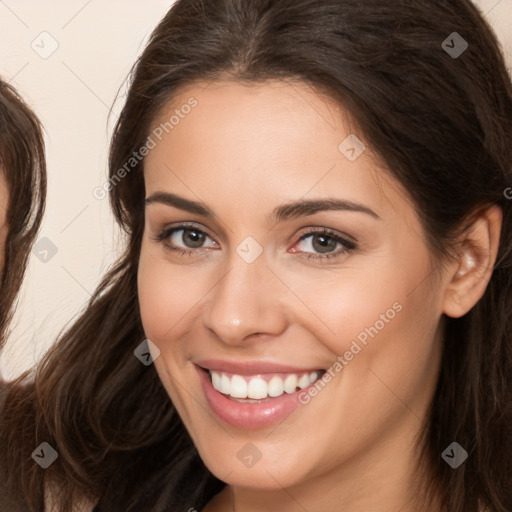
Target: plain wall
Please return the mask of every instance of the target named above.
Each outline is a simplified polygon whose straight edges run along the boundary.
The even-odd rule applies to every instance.
[[[11,336],[0,361],[0,369],[6,379],[12,378],[33,366],[55,339],[58,334],[83,308],[105,271],[112,263],[119,249],[117,234],[108,205],[108,199],[98,200],[92,192],[106,181],[109,135],[122,101],[118,101],[110,111],[117,93],[152,30],[174,2],[159,0],[144,1],[124,0],[52,0],[41,2],[34,0],[0,1],[0,76],[14,85],[41,118],[46,131],[49,183],[46,214],[36,250],[32,254]],[[478,4],[500,37],[512,70],[512,0],[478,0]]]

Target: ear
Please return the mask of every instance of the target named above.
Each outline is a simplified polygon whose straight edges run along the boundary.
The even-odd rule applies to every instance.
[[[495,264],[498,251],[503,216],[501,208],[495,205],[480,212],[471,225],[462,236],[460,243],[460,250],[456,261],[448,265],[448,277],[449,281],[447,285],[443,303],[443,311],[448,317],[458,318],[467,313],[482,297],[490,280]]]

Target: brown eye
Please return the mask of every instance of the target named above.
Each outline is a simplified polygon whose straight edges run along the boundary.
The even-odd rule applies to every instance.
[[[182,255],[193,255],[193,253],[202,253],[204,249],[214,248],[218,248],[218,244],[213,240],[202,230],[192,225],[179,225],[181,226],[170,227],[163,230],[155,237],[155,241],[163,243],[166,249],[174,251],[181,251]]]
[[[308,254],[308,258],[316,258],[320,259],[324,258],[333,257],[351,252],[356,249],[356,244],[353,242],[325,229],[318,231],[311,231],[303,235],[296,244],[297,249],[292,252],[301,252]]]
[[[194,229],[184,229],[176,232],[182,231],[181,239],[182,243],[188,248],[200,248],[203,244],[206,238],[206,234],[198,230]]]
[[[317,252],[322,253],[327,253],[335,250],[338,243],[332,236],[323,234],[315,234],[312,238],[312,246]]]

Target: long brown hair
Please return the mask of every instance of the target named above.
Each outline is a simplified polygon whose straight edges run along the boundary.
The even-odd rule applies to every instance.
[[[512,183],[512,86],[496,36],[470,0],[247,0],[178,0],[155,30],[132,71],[126,103],[115,128],[110,151],[110,199],[115,217],[126,236],[126,251],[103,280],[81,317],[67,330],[34,371],[34,383],[24,374],[7,398],[0,442],[7,465],[0,473],[15,497],[20,495],[32,510],[41,510],[45,480],[60,487],[60,510],[68,511],[77,497],[101,498],[101,511],[182,510],[203,505],[223,485],[201,465],[192,443],[153,367],[144,367],[132,353],[144,337],[137,300],[136,275],[144,221],[144,160],[119,178],[119,170],[144,145],[155,117],[184,85],[226,77],[251,83],[277,79],[305,82],[338,101],[353,115],[369,144],[408,191],[421,218],[433,255],[447,256],[471,211],[495,203],[503,209],[504,219],[498,259],[485,295],[468,314],[459,319],[445,318],[444,354],[429,421],[425,426],[421,459],[431,470],[427,487],[449,512],[472,512],[484,505],[494,512],[512,511],[512,253],[512,210],[504,192]],[[59,452],[58,460],[44,471],[31,461],[31,451],[45,440]],[[469,452],[469,460],[455,471],[442,460],[441,453],[454,440]],[[454,31],[469,44],[462,55],[452,54]]]
[[[42,127],[37,117],[10,84],[0,80],[0,172],[5,178],[9,195],[6,219],[8,230],[5,247],[4,267],[0,277],[0,350],[3,346],[7,336],[7,327],[14,311],[15,301],[23,279],[31,249],[40,226],[44,212],[46,193],[46,178],[45,151]]]

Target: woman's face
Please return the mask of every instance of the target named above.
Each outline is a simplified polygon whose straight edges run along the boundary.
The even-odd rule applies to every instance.
[[[364,141],[364,136],[351,126],[341,107],[304,86],[276,82],[249,86],[227,81],[184,89],[154,123],[155,145],[145,160],[146,220],[138,277],[140,307],[145,333],[160,351],[154,365],[206,465],[216,476],[233,485],[269,490],[301,485],[320,476],[327,486],[326,476],[358,480],[360,474],[371,473],[374,479],[391,461],[410,475],[414,437],[423,425],[436,384],[440,358],[439,320],[442,314],[443,286],[433,282],[435,266],[411,201],[398,183],[382,167],[368,146],[363,152],[353,135]],[[400,476],[389,470],[381,483]]]

